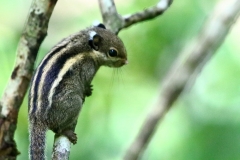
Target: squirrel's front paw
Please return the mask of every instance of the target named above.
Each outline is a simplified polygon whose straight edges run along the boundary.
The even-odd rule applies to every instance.
[[[75,133],[71,130],[66,130],[63,132],[61,133],[66,136],[71,142],[71,143],[76,144],[77,142],[77,137],[76,133]]]
[[[92,95],[92,92],[93,88],[92,90],[93,85],[89,84],[86,88],[85,93],[86,96],[88,97]]]

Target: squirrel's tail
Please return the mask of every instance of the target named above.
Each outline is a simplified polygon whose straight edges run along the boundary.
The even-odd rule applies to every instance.
[[[42,124],[38,123],[37,124],[35,120],[31,120],[29,126],[29,138],[30,142],[29,149],[29,159],[32,160],[45,160],[45,143],[46,131],[46,127]]]

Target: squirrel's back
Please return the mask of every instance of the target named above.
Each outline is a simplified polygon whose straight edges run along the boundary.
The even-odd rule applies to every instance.
[[[90,96],[92,92],[91,81],[101,65],[112,67],[120,67],[127,63],[127,57],[126,50],[122,41],[113,33],[107,30],[101,26],[102,27],[92,27],[72,35],[64,39],[53,48],[43,59],[37,68],[32,78],[29,94],[29,106],[28,110],[29,114],[30,149],[30,159],[39,160],[45,159],[44,155],[45,141],[45,133],[47,129],[52,130],[56,136],[65,135],[74,145],[77,140],[76,134],[74,132],[78,117],[86,96]]]

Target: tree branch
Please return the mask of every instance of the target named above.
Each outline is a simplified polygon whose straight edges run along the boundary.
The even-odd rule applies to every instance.
[[[120,26],[122,26],[124,21],[123,20],[121,16],[121,15],[118,14],[115,4],[113,0],[99,0],[99,4],[102,16],[103,22],[107,28],[114,32],[114,33],[118,33],[119,31]]]
[[[52,160],[60,160],[58,159],[64,160],[68,160],[69,158],[71,143],[67,137],[65,136],[61,136],[59,137],[55,137],[54,142],[53,150],[52,155]]]
[[[21,105],[29,84],[32,75],[33,69],[34,64],[39,47],[45,37],[47,33],[48,23],[54,7],[57,1],[58,0],[43,0],[45,1],[34,0],[29,11],[29,16],[27,20],[26,24],[18,45],[16,62],[10,79],[6,87],[2,98],[0,102],[1,113],[0,122],[0,152],[1,158],[6,159],[15,159],[19,153],[17,150],[15,142],[13,138],[16,127],[17,121],[18,112]]]
[[[169,8],[173,1],[174,0],[161,0],[157,5],[146,9],[145,10],[131,15],[127,15],[123,16],[124,22],[123,26],[120,29],[129,27],[130,26],[138,22],[149,20],[154,18],[162,14]]]
[[[231,26],[239,15],[240,13],[240,0],[222,0],[216,7],[212,15],[203,27],[199,35],[189,48],[183,51],[175,62],[167,75],[164,80],[156,106],[153,107],[151,111],[146,118],[142,127],[136,138],[127,151],[124,158],[126,160],[135,160],[139,158],[148,144],[157,127],[158,122],[163,119],[164,116],[171,106],[177,99],[182,92],[190,81],[192,81],[192,76],[196,73],[196,69],[203,68],[202,63],[206,63],[206,58],[210,58],[223,42],[230,29]]]
[[[116,8],[113,0],[99,0],[99,4],[102,15],[103,22],[106,26],[106,27],[112,31],[117,34],[121,29],[126,28],[132,25],[143,21],[152,19],[164,13],[169,7],[172,3],[173,0],[160,0],[158,4],[156,6],[148,8],[143,11],[131,15],[127,15],[123,16],[119,15]]]

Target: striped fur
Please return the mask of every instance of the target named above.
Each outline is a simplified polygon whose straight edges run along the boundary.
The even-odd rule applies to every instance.
[[[41,62],[36,71],[35,72],[34,77],[33,75],[31,86],[29,100],[30,98],[29,107],[29,113],[32,113],[36,111],[37,109],[37,102],[39,102],[40,104],[39,97],[38,99],[40,93],[41,96],[41,89],[38,89],[42,87],[43,82],[46,76],[46,70],[48,70],[53,65],[49,62],[54,62],[52,61],[57,59],[56,58],[60,56],[66,49],[67,48],[63,48],[67,45],[66,44],[62,44],[62,45],[57,46],[52,49],[52,51],[47,54]],[[45,70],[45,74],[43,75],[42,75],[44,70]],[[40,85],[41,87],[39,87]]]
[[[44,159],[45,134],[46,130],[50,129],[58,135],[62,134],[68,137],[72,143],[76,143],[76,139],[74,131],[77,123],[77,119],[86,95],[87,96],[91,95],[91,82],[99,67],[103,65],[113,67],[120,67],[127,63],[127,59],[126,50],[121,40],[113,33],[103,28],[93,27],[72,35],[64,39],[53,48],[43,59],[37,68],[32,78],[29,96],[29,106],[28,110],[29,114],[30,149],[29,147],[30,159]],[[114,48],[118,53],[115,57],[108,55],[109,50]],[[71,133],[68,135],[64,134],[66,133]],[[37,135],[37,132],[42,133]]]

